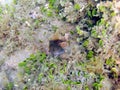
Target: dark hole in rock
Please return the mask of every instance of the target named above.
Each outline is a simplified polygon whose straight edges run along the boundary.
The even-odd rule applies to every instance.
[[[118,82],[120,82],[120,74],[118,77]]]
[[[60,43],[65,42],[62,40],[50,40],[49,45],[49,50],[50,54],[54,57],[57,57],[64,53],[65,51],[60,45]]]
[[[114,74],[113,73],[109,73],[108,76],[110,79],[114,79]]]
[[[62,20],[65,21],[68,19],[65,17],[63,17]]]
[[[93,22],[93,26],[96,25],[97,25],[97,23],[100,19],[101,21],[102,16],[101,18],[102,14],[101,13],[101,16],[96,16],[92,17]]]
[[[118,39],[119,41],[120,39],[120,33],[117,35]]]
[[[70,2],[74,5],[75,4],[74,0],[70,0]]]
[[[63,8],[59,3],[58,7],[58,11],[59,9],[58,13],[64,12],[63,11],[62,7]]]

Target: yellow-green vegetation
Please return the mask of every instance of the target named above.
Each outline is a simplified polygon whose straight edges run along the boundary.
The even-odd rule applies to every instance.
[[[10,82],[9,84],[8,82],[8,85],[6,87],[7,90],[12,90],[13,88],[13,86],[14,84]]]
[[[88,50],[87,58],[89,59],[93,57],[94,55],[94,53],[91,49],[89,52]]]
[[[30,81],[29,82],[24,80],[24,83],[25,81],[27,86],[23,86],[29,89],[31,86],[28,84],[26,83],[32,82],[30,83],[34,82],[38,82],[38,85],[42,85],[43,83],[46,84],[50,84],[47,82],[57,83],[67,85],[68,89],[69,90],[73,84],[74,86],[78,85],[77,86],[87,83],[83,81],[82,82],[82,78],[86,78],[88,80],[89,80],[91,76],[88,72],[87,68],[86,68],[87,64],[82,63],[78,65],[78,63],[73,67],[68,67],[68,63],[65,61],[61,62],[61,60],[59,59],[48,59],[49,57],[45,55],[45,53],[38,52],[35,54],[30,55],[30,57],[23,61],[24,62],[19,63],[19,66],[22,71],[21,72],[21,73],[24,79],[27,75],[29,77],[26,79],[30,79]],[[90,50],[89,55],[90,53],[89,58],[93,57],[91,55],[92,52]],[[99,89],[99,85],[94,85],[95,89],[97,86]],[[78,68],[78,70],[74,70],[74,68]],[[72,77],[76,77],[76,79],[72,79]],[[95,82],[95,83],[99,84],[100,83]],[[97,79],[97,76],[93,76],[96,77]],[[95,63],[97,61],[96,59]],[[78,67],[83,67],[81,68]],[[72,70],[70,69],[73,68]],[[86,69],[84,69],[85,67]],[[31,76],[32,74],[32,78]],[[82,74],[82,77],[81,76]],[[60,78],[57,78],[58,77]]]
[[[80,36],[83,35],[83,31],[79,29],[81,28],[78,26],[76,26],[77,35],[78,33]]]
[[[103,40],[99,40],[99,45],[102,46],[103,46]]]
[[[75,10],[80,10],[80,5],[79,4],[75,4],[74,7]]]
[[[85,40],[83,43],[83,46],[86,47],[89,45],[89,40]]]
[[[39,69],[39,65],[36,64],[39,63],[43,63],[46,57],[46,55],[47,54],[38,52],[36,55],[32,54],[31,54],[29,58],[28,58],[24,61],[20,63],[19,62],[19,67],[22,67],[23,68],[25,73],[30,74],[33,72],[31,71],[36,71],[37,69],[38,67]]]
[[[101,83],[104,78],[102,75],[98,75],[94,83],[93,84],[93,88],[96,90],[101,90],[102,84]]]
[[[106,60],[106,64],[110,66],[111,67],[115,65],[115,60],[110,57],[110,58]]]

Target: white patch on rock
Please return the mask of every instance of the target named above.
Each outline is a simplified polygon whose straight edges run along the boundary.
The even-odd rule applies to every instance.
[[[33,52],[30,50],[23,50],[19,51],[18,52],[16,51],[13,55],[12,54],[10,58],[5,61],[5,65],[6,67],[17,68],[19,63],[24,60],[28,57],[29,57],[29,55]]]
[[[0,2],[2,5],[6,5],[6,4],[10,5],[13,1],[14,0],[0,0]]]
[[[5,72],[3,71],[1,72],[0,73],[0,90],[2,90],[9,82],[9,81]]]

